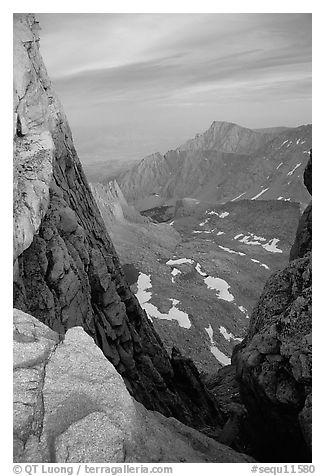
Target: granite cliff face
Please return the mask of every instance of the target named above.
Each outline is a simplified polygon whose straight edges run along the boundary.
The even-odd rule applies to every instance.
[[[253,461],[249,457],[242,455],[172,418],[167,418],[157,412],[149,411],[130,396],[121,377],[88,335],[79,327],[70,328],[63,338],[33,317],[19,310],[14,311],[14,462],[25,463],[100,463],[145,462],[149,463],[178,462],[244,462]]]
[[[248,436],[255,456],[264,461],[311,461],[312,373],[312,300],[311,241],[311,205],[309,205],[302,216],[298,227],[296,240],[291,252],[289,265],[269,278],[251,317],[248,334],[242,343],[235,348],[232,359],[235,366],[240,388],[241,398],[248,412],[247,423],[249,427]],[[304,176],[306,187],[311,193],[311,157]]]
[[[214,401],[200,380],[197,372],[180,357],[169,358],[160,340],[125,280],[118,257],[108,235],[83,171],[73,144],[71,132],[61,106],[52,88],[39,52],[38,24],[34,16],[22,14],[14,17],[15,58],[14,79],[14,143],[15,149],[14,172],[14,307],[29,313],[47,325],[61,336],[70,328],[80,325],[93,338],[104,354],[122,376],[131,395],[150,409],[159,411],[168,416],[173,416],[190,425],[197,427],[217,426],[220,418]]]

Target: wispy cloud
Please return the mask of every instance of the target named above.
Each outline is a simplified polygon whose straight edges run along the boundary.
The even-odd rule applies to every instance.
[[[311,120],[311,14],[39,14],[42,29],[41,38],[41,50],[55,85],[66,109],[77,138],[89,130],[89,138],[96,127],[118,130],[125,136],[135,118],[142,143],[157,143],[163,151],[176,141],[185,138],[195,130],[204,130],[212,120],[229,120],[253,127],[276,125],[297,125]],[[137,157],[143,150],[138,144],[132,152]],[[263,104],[265,109],[264,118],[261,113]],[[174,131],[179,129],[179,139]],[[160,139],[163,134],[165,142]]]

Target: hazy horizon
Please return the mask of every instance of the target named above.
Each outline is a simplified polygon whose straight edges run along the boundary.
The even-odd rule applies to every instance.
[[[282,13],[276,14],[105,14],[45,14],[35,14],[40,22],[41,53],[55,88],[67,114],[80,158],[86,164],[115,160],[123,161],[136,160],[157,151],[164,152],[181,144],[194,135],[207,129],[214,120],[234,122],[248,128],[259,128],[281,126],[294,127],[311,122],[311,14]]]

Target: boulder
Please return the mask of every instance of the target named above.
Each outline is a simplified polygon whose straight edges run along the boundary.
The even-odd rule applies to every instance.
[[[63,338],[33,317],[19,310],[14,311],[14,461],[20,463],[129,463],[198,462],[252,462],[251,458],[236,452],[172,418],[167,418],[157,412],[149,411],[131,397],[121,377],[89,336],[80,327],[70,328]]]

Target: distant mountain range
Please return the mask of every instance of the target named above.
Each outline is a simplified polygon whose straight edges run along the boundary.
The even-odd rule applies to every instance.
[[[280,127],[263,129],[248,129],[233,123],[215,121],[207,131],[196,136],[174,150],[170,150],[164,155],[158,152],[146,157],[127,171],[122,173],[117,177],[117,181],[127,201],[134,204],[140,211],[168,204],[178,199],[188,197],[207,203],[223,203],[240,199],[285,200],[299,202],[304,206],[308,203],[309,197],[302,180],[302,174],[308,159],[311,146],[312,125],[305,125],[295,128]]]

